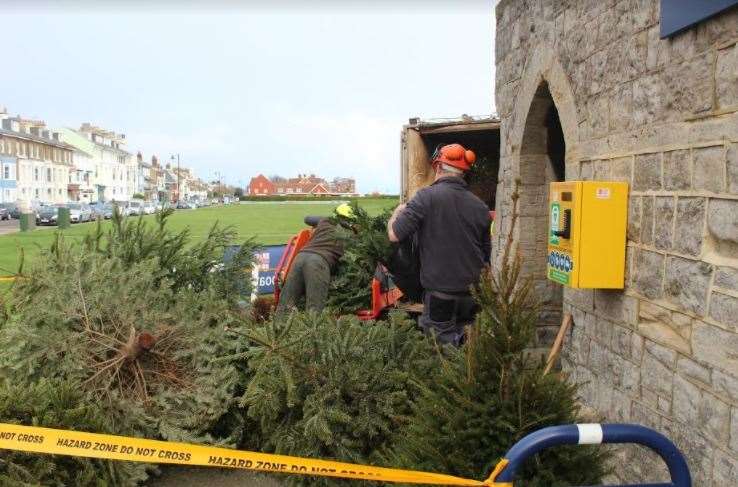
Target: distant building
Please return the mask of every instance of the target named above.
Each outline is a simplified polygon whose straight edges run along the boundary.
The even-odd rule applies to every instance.
[[[355,180],[350,178],[335,178],[330,184],[323,178],[318,177],[314,174],[306,175],[301,174],[294,178],[287,179],[276,177],[271,180],[260,173],[257,177],[252,178],[247,188],[247,194],[250,196],[270,196],[274,195],[285,196],[330,195],[355,194]]]
[[[73,159],[73,148],[60,140],[58,132],[49,132],[44,121],[25,119],[19,117],[9,117],[3,109],[0,115],[3,124],[0,130],[0,154],[1,158],[0,185],[0,201],[20,200],[30,204],[39,202],[62,203],[67,201],[69,174]]]

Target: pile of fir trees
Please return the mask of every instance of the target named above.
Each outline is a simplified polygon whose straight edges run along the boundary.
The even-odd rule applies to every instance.
[[[575,388],[556,374],[543,374],[543,364],[531,359],[526,350],[533,340],[540,310],[530,280],[521,277],[521,265],[512,238],[514,220],[500,266],[484,274],[475,295],[481,309],[463,348],[440,347],[401,314],[391,314],[387,321],[363,323],[352,317],[298,313],[248,332],[253,347],[245,354],[252,378],[242,399],[251,419],[260,424],[263,436],[262,448],[270,452],[440,472],[478,479],[486,478],[507,450],[525,435],[547,426],[579,421]],[[573,447],[546,451],[527,463],[520,473],[521,485],[533,486],[588,485],[598,483],[604,472],[604,454],[592,448]],[[333,485],[338,481],[311,477],[291,477],[289,481],[304,485]]]
[[[336,274],[332,279],[327,306],[339,313],[354,313],[359,310],[369,308],[371,304],[371,284],[377,265],[388,262],[394,248],[387,237],[387,223],[391,214],[389,210],[383,212],[376,216],[371,216],[355,202],[351,204],[356,218],[352,225],[354,230],[341,232],[341,236],[344,246],[344,253],[338,263]]]
[[[245,420],[235,398],[243,392],[247,375],[236,361],[212,359],[240,353],[246,344],[225,333],[224,326],[239,327],[246,325],[237,311],[238,289],[254,251],[249,241],[228,265],[222,265],[223,251],[234,241],[234,231],[213,226],[204,242],[193,244],[187,231],[173,232],[166,227],[167,213],[162,213],[154,225],[116,215],[108,232],[100,227],[81,243],[68,243],[58,233],[52,246],[14,285],[0,331],[0,421],[160,439],[235,446],[242,441]],[[4,451],[0,453],[0,482],[4,485],[122,485],[136,485],[145,478],[151,466],[98,460],[45,457]]]

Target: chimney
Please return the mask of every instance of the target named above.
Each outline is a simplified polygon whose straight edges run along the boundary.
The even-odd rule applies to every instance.
[[[40,128],[38,127],[31,127],[30,129],[30,133],[35,136],[40,137]]]
[[[158,167],[159,166],[158,159],[156,155],[152,155],[152,166]]]
[[[140,165],[143,161],[143,157],[141,152],[139,150],[137,153],[137,161]]]

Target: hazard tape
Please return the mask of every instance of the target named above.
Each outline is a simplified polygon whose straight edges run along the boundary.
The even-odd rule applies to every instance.
[[[308,475],[400,483],[439,485],[512,487],[513,483],[495,483],[494,478],[507,466],[507,460],[501,460],[488,480],[482,481],[435,473],[396,469],[264,453],[235,450],[224,448],[93,433],[0,423],[0,449],[37,453],[138,462],[213,467],[303,475]]]

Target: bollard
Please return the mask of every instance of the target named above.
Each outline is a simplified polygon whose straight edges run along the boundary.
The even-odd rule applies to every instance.
[[[57,224],[59,229],[65,229],[69,228],[71,224],[70,217],[70,209],[65,207],[59,207],[58,209]]]
[[[20,218],[20,230],[23,232],[29,232],[34,230],[36,226],[36,215],[33,213],[21,213]]]

